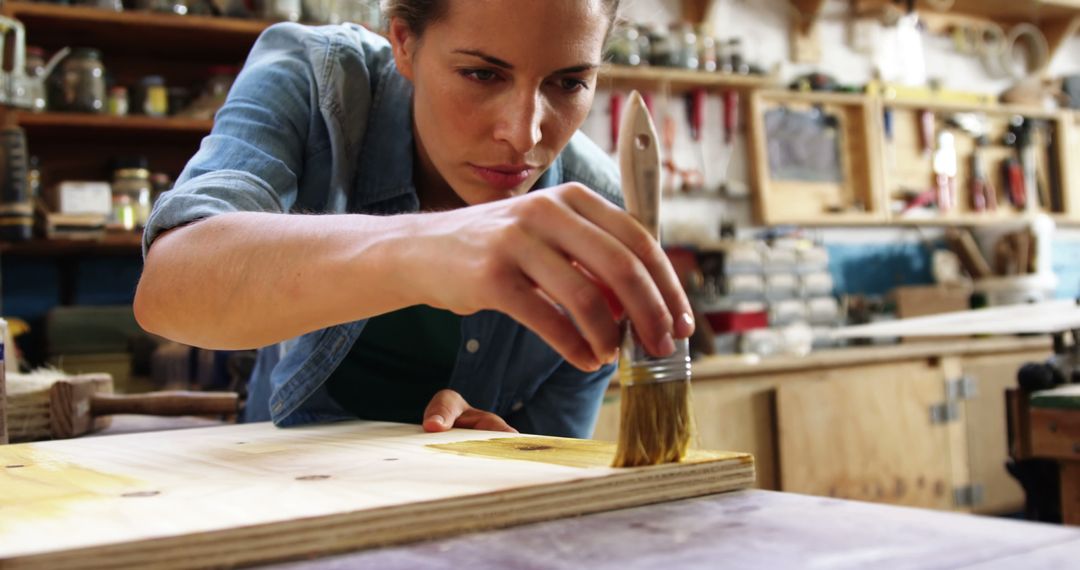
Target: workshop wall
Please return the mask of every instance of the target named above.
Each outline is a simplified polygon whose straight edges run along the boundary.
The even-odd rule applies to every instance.
[[[897,64],[900,55],[888,50],[890,34],[886,29],[872,43],[877,45],[875,53],[861,53],[850,48],[844,16],[848,6],[847,0],[828,0],[819,21],[822,57],[820,65],[789,63],[789,19],[794,16],[788,0],[716,0],[711,22],[714,34],[722,38],[741,38],[746,59],[766,69],[777,69],[783,82],[813,71],[829,74],[842,83],[864,85],[879,67],[886,76]],[[834,258],[833,267],[838,293],[883,293],[894,284],[930,283],[928,243],[938,243],[943,232],[938,229],[891,228],[851,230],[820,230],[812,233],[823,241]],[[752,234],[750,198],[678,197],[665,201],[664,220],[665,238],[669,243],[718,238],[721,221],[734,221],[740,229],[740,237]],[[978,59],[955,52],[948,39],[924,34],[927,75],[940,80],[945,88],[998,94],[1011,85],[1010,80],[991,77]],[[673,117],[679,118],[675,144],[676,164],[692,167],[705,163],[706,188],[718,188],[724,180],[723,173],[710,170],[724,154],[719,97],[713,97],[707,102],[702,151],[689,137],[682,98],[676,96],[667,101]],[[1057,294],[1063,297],[1080,295],[1080,266],[1073,251],[1080,251],[1080,230],[1058,228],[1054,266],[1062,282]],[[681,19],[681,0],[622,0],[622,13],[628,20],[640,22],[672,22]],[[599,92],[591,115],[583,130],[604,146],[609,146],[608,92]],[[1049,67],[1052,74],[1080,73],[1080,37],[1073,37],[1061,48]],[[745,159],[745,135],[737,140],[727,176],[728,185],[746,191],[749,175]],[[870,267],[872,271],[844,271],[845,267]]]

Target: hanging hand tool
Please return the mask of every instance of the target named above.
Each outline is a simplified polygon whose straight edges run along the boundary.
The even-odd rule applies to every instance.
[[[921,145],[921,149],[925,157],[930,158],[934,150],[936,119],[934,112],[929,110],[919,110],[919,130]]]
[[[1038,191],[1035,168],[1035,149],[1032,144],[1032,132],[1034,125],[1033,121],[1022,116],[1014,116],[1011,120],[1005,142],[1015,147],[1019,161],[1019,166],[1023,182],[1021,187],[1024,194],[1023,205],[1029,210],[1037,209],[1038,202]]]
[[[1005,182],[1006,186],[1006,192],[1013,206],[1019,209],[1023,209],[1026,204],[1026,193],[1022,169],[1019,161],[1015,157],[1010,157],[1002,160],[1002,178]]]
[[[981,153],[982,148],[987,144],[986,138],[982,136],[976,139],[976,144],[971,156],[971,178],[970,185],[971,203],[973,210],[979,212],[996,210],[997,206],[996,192],[988,177]]]
[[[986,146],[986,137],[982,136],[975,139],[975,147],[971,154],[971,206],[975,212],[996,211],[998,207],[998,199],[997,192],[994,187],[990,185],[990,179],[986,172],[986,166],[983,162],[982,148]]]
[[[933,156],[933,169],[936,180],[937,202],[939,211],[944,213],[953,210],[956,205],[957,156],[954,135],[946,130],[938,135],[938,147]]]
[[[623,101],[623,94],[614,90],[611,92],[609,105],[610,111],[610,131],[611,137],[610,141],[611,147],[611,152],[616,152],[619,136],[619,131],[621,120]]]
[[[887,106],[883,108],[882,123],[886,146],[886,163],[887,175],[891,175],[895,171],[896,161],[894,142],[894,112],[892,108]]]
[[[696,188],[688,181],[684,185],[684,190],[702,190],[705,186],[706,160],[703,136],[704,117],[707,94],[703,88],[695,88],[686,94],[686,107],[691,138],[697,149],[699,161],[700,182]]]
[[[720,175],[721,187],[727,187],[728,172],[735,149],[734,141],[739,128],[740,96],[739,91],[735,89],[728,89],[722,95],[723,111],[722,115],[724,133],[725,155],[721,163]]]

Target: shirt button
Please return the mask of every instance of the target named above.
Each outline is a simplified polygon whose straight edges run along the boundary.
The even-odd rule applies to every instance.
[[[480,348],[480,342],[476,339],[469,339],[466,344],[466,350],[470,353],[476,353]]]
[[[519,400],[517,400],[512,404],[511,409],[512,412],[516,412],[520,410],[524,407],[524,405],[523,401]]]

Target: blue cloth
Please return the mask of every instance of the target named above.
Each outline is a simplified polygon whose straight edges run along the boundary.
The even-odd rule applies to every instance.
[[[177,180],[176,188],[164,194],[155,206],[144,235],[144,254],[159,233],[183,224],[227,212],[357,213],[384,215],[417,212],[419,203],[413,180],[412,86],[395,69],[388,41],[355,25],[312,27],[286,23],[272,26],[258,38],[209,134]],[[613,368],[609,366],[591,374],[578,371],[533,333],[501,312],[483,311],[462,319],[462,343],[449,385],[475,407],[498,414],[522,432],[579,437],[589,436]],[[330,397],[324,383],[351,348],[366,322],[358,321],[319,330],[260,350],[249,387],[246,421],[273,420],[279,427],[352,418]],[[621,206],[617,167],[604,152],[579,131],[533,189],[574,181],[581,183]]]

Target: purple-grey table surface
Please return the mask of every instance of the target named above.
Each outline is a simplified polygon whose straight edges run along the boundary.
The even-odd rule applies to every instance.
[[[811,568],[816,569],[892,568],[905,569],[1080,569],[1080,532],[1079,528],[758,490],[743,491],[577,517],[303,561],[263,566],[272,570],[417,569],[607,569],[630,570]]]

